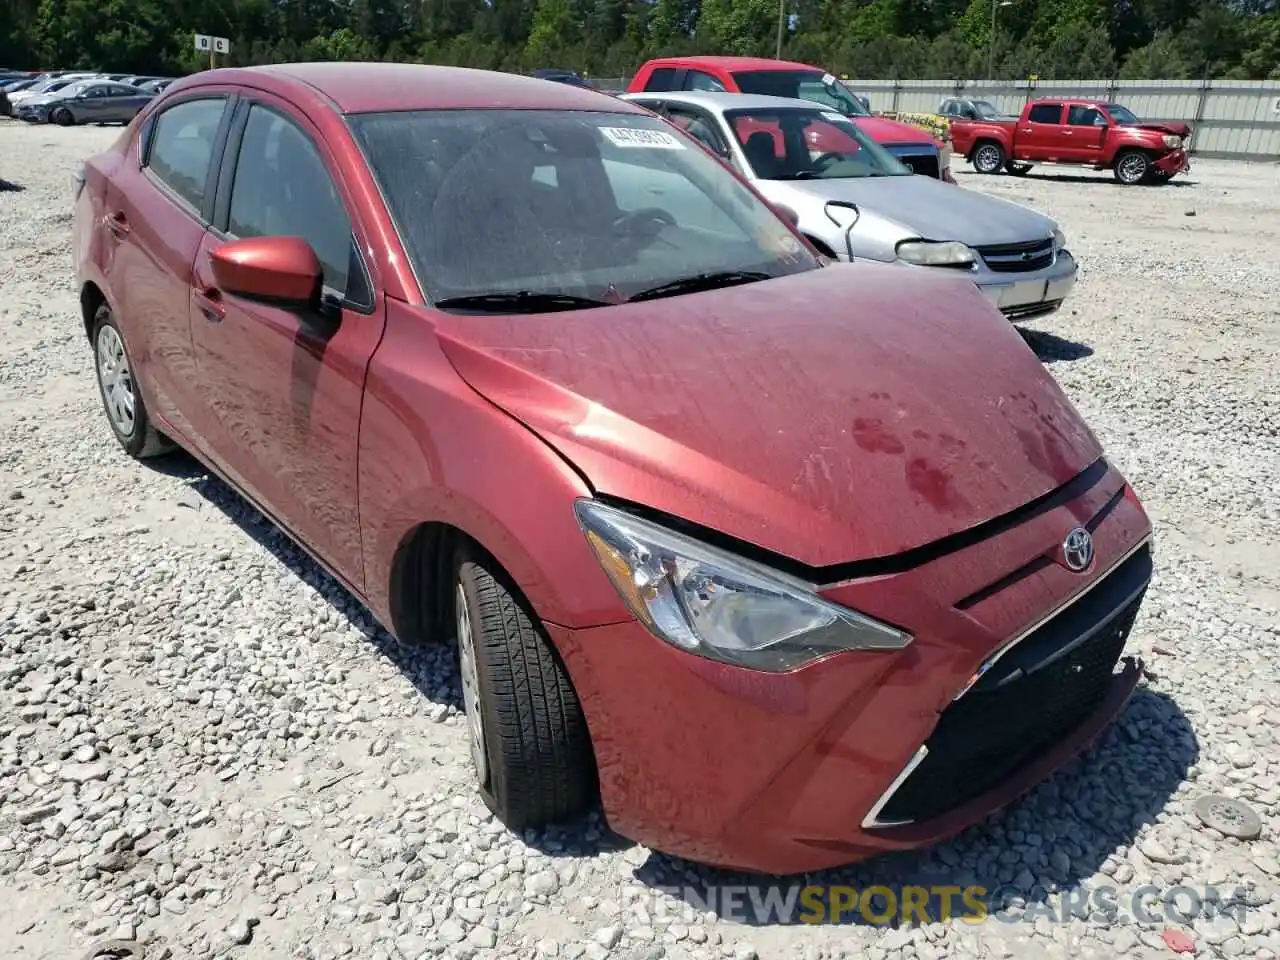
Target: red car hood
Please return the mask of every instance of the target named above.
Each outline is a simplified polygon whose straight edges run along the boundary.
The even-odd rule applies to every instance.
[[[935,141],[933,136],[920,128],[908,123],[876,117],[865,117],[859,116],[846,118],[876,142],[883,145],[926,143],[933,145]]]
[[[1189,124],[1172,122],[1168,123],[1143,123],[1133,125],[1140,129],[1156,131],[1182,137],[1190,136],[1191,130]]]
[[[891,555],[960,531],[1023,505],[1073,478],[1101,454],[1100,445],[1018,333],[967,281],[894,266],[835,265],[803,274],[709,292],[610,307],[532,316],[448,316],[437,327],[444,350],[462,377],[480,393],[537,432],[582,472],[595,489],[714,529],[814,567]]]

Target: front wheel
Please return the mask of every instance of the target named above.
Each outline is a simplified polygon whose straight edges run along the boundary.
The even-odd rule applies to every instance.
[[[1114,169],[1115,179],[1123,185],[1135,185],[1140,183],[1148,177],[1152,168],[1150,158],[1140,151],[1131,150],[1122,152],[1116,159]]]
[[[123,338],[107,304],[102,304],[94,314],[93,341],[97,381],[107,418],[117,440],[128,454],[137,459],[145,459],[166,453],[173,449],[172,443],[154,427],[149,418]]]
[[[548,638],[489,561],[463,553],[456,566],[455,603],[458,655],[471,754],[482,796],[493,813],[511,830],[534,828],[572,820],[584,814],[596,795],[594,757],[582,709],[571,683]]]
[[[55,110],[51,116],[52,121],[58,125],[63,126],[69,126],[74,125],[75,119],[70,110],[64,107],[60,107]]]
[[[996,174],[1004,165],[1007,158],[1004,150],[998,143],[987,141],[978,145],[974,152],[972,162],[975,169],[982,174]]]

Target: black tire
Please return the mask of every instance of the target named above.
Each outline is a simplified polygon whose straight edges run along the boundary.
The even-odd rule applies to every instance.
[[[984,140],[976,144],[972,152],[972,163],[977,173],[990,175],[998,173],[1005,165],[1007,157],[1003,147],[999,143],[989,140]]]
[[[118,442],[131,457],[141,460],[166,454],[174,449],[174,444],[156,429],[150,420],[134,374],[134,365],[124,344],[124,339],[107,305],[102,303],[95,312],[91,342],[93,348],[95,373],[107,421]],[[103,354],[106,349],[103,331],[108,328],[114,332],[124,356],[125,371],[133,401],[131,425],[121,426],[113,412],[107,384],[104,378]]]
[[[482,729],[479,733],[488,772],[477,771],[481,793],[488,807],[509,829],[520,830],[575,820],[585,814],[597,796],[597,779],[592,748],[583,712],[569,678],[550,641],[492,561],[462,551],[457,562],[455,609],[465,598],[473,645]],[[463,624],[460,611],[455,610],[461,654]],[[477,736],[468,713],[468,737]]]
[[[1010,160],[1005,163],[1005,171],[1009,174],[1015,176],[1025,176],[1032,168],[1033,164],[1019,162]]]
[[[71,126],[75,124],[75,118],[71,111],[65,107],[59,107],[52,112],[50,119],[56,124],[62,126]]]
[[[1146,153],[1138,150],[1125,150],[1117,155],[1114,162],[1113,171],[1116,180],[1123,185],[1133,185],[1140,184],[1149,177],[1152,171],[1152,166],[1150,158]]]

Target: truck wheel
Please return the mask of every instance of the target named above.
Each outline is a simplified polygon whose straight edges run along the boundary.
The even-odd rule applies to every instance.
[[[1004,150],[999,144],[992,141],[984,141],[979,143],[974,151],[972,163],[975,169],[982,174],[995,174],[1005,165],[1007,157]]]
[[[594,756],[581,706],[568,676],[546,636],[506,584],[490,560],[463,551],[458,558],[455,594],[458,654],[472,758],[483,799],[497,818],[513,831],[572,820],[584,814],[597,793]]]
[[[1124,185],[1137,185],[1147,178],[1151,171],[1151,163],[1149,158],[1145,153],[1135,150],[1128,150],[1120,153],[1115,160],[1114,169],[1115,180]]]
[[[1032,164],[1019,162],[1010,160],[1005,165],[1006,172],[1014,176],[1025,176],[1032,168]]]

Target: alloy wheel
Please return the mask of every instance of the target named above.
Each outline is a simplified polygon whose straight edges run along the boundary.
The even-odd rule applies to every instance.
[[[999,148],[989,145],[985,145],[979,148],[975,156],[975,166],[980,172],[987,173],[993,172],[999,168],[1001,160]]]
[[[1119,168],[1120,177],[1124,183],[1135,183],[1142,179],[1147,169],[1147,160],[1138,154],[1130,154],[1121,160]]]
[[[96,345],[98,378],[109,418],[120,435],[127,437],[133,434],[135,426],[135,387],[124,346],[119,334],[113,326],[103,325],[99,332]]]
[[[484,723],[481,711],[479,682],[474,639],[467,596],[460,582],[457,586],[456,601],[457,641],[465,710],[468,722],[472,758],[480,784],[485,785],[488,781],[488,763],[485,741]]]

